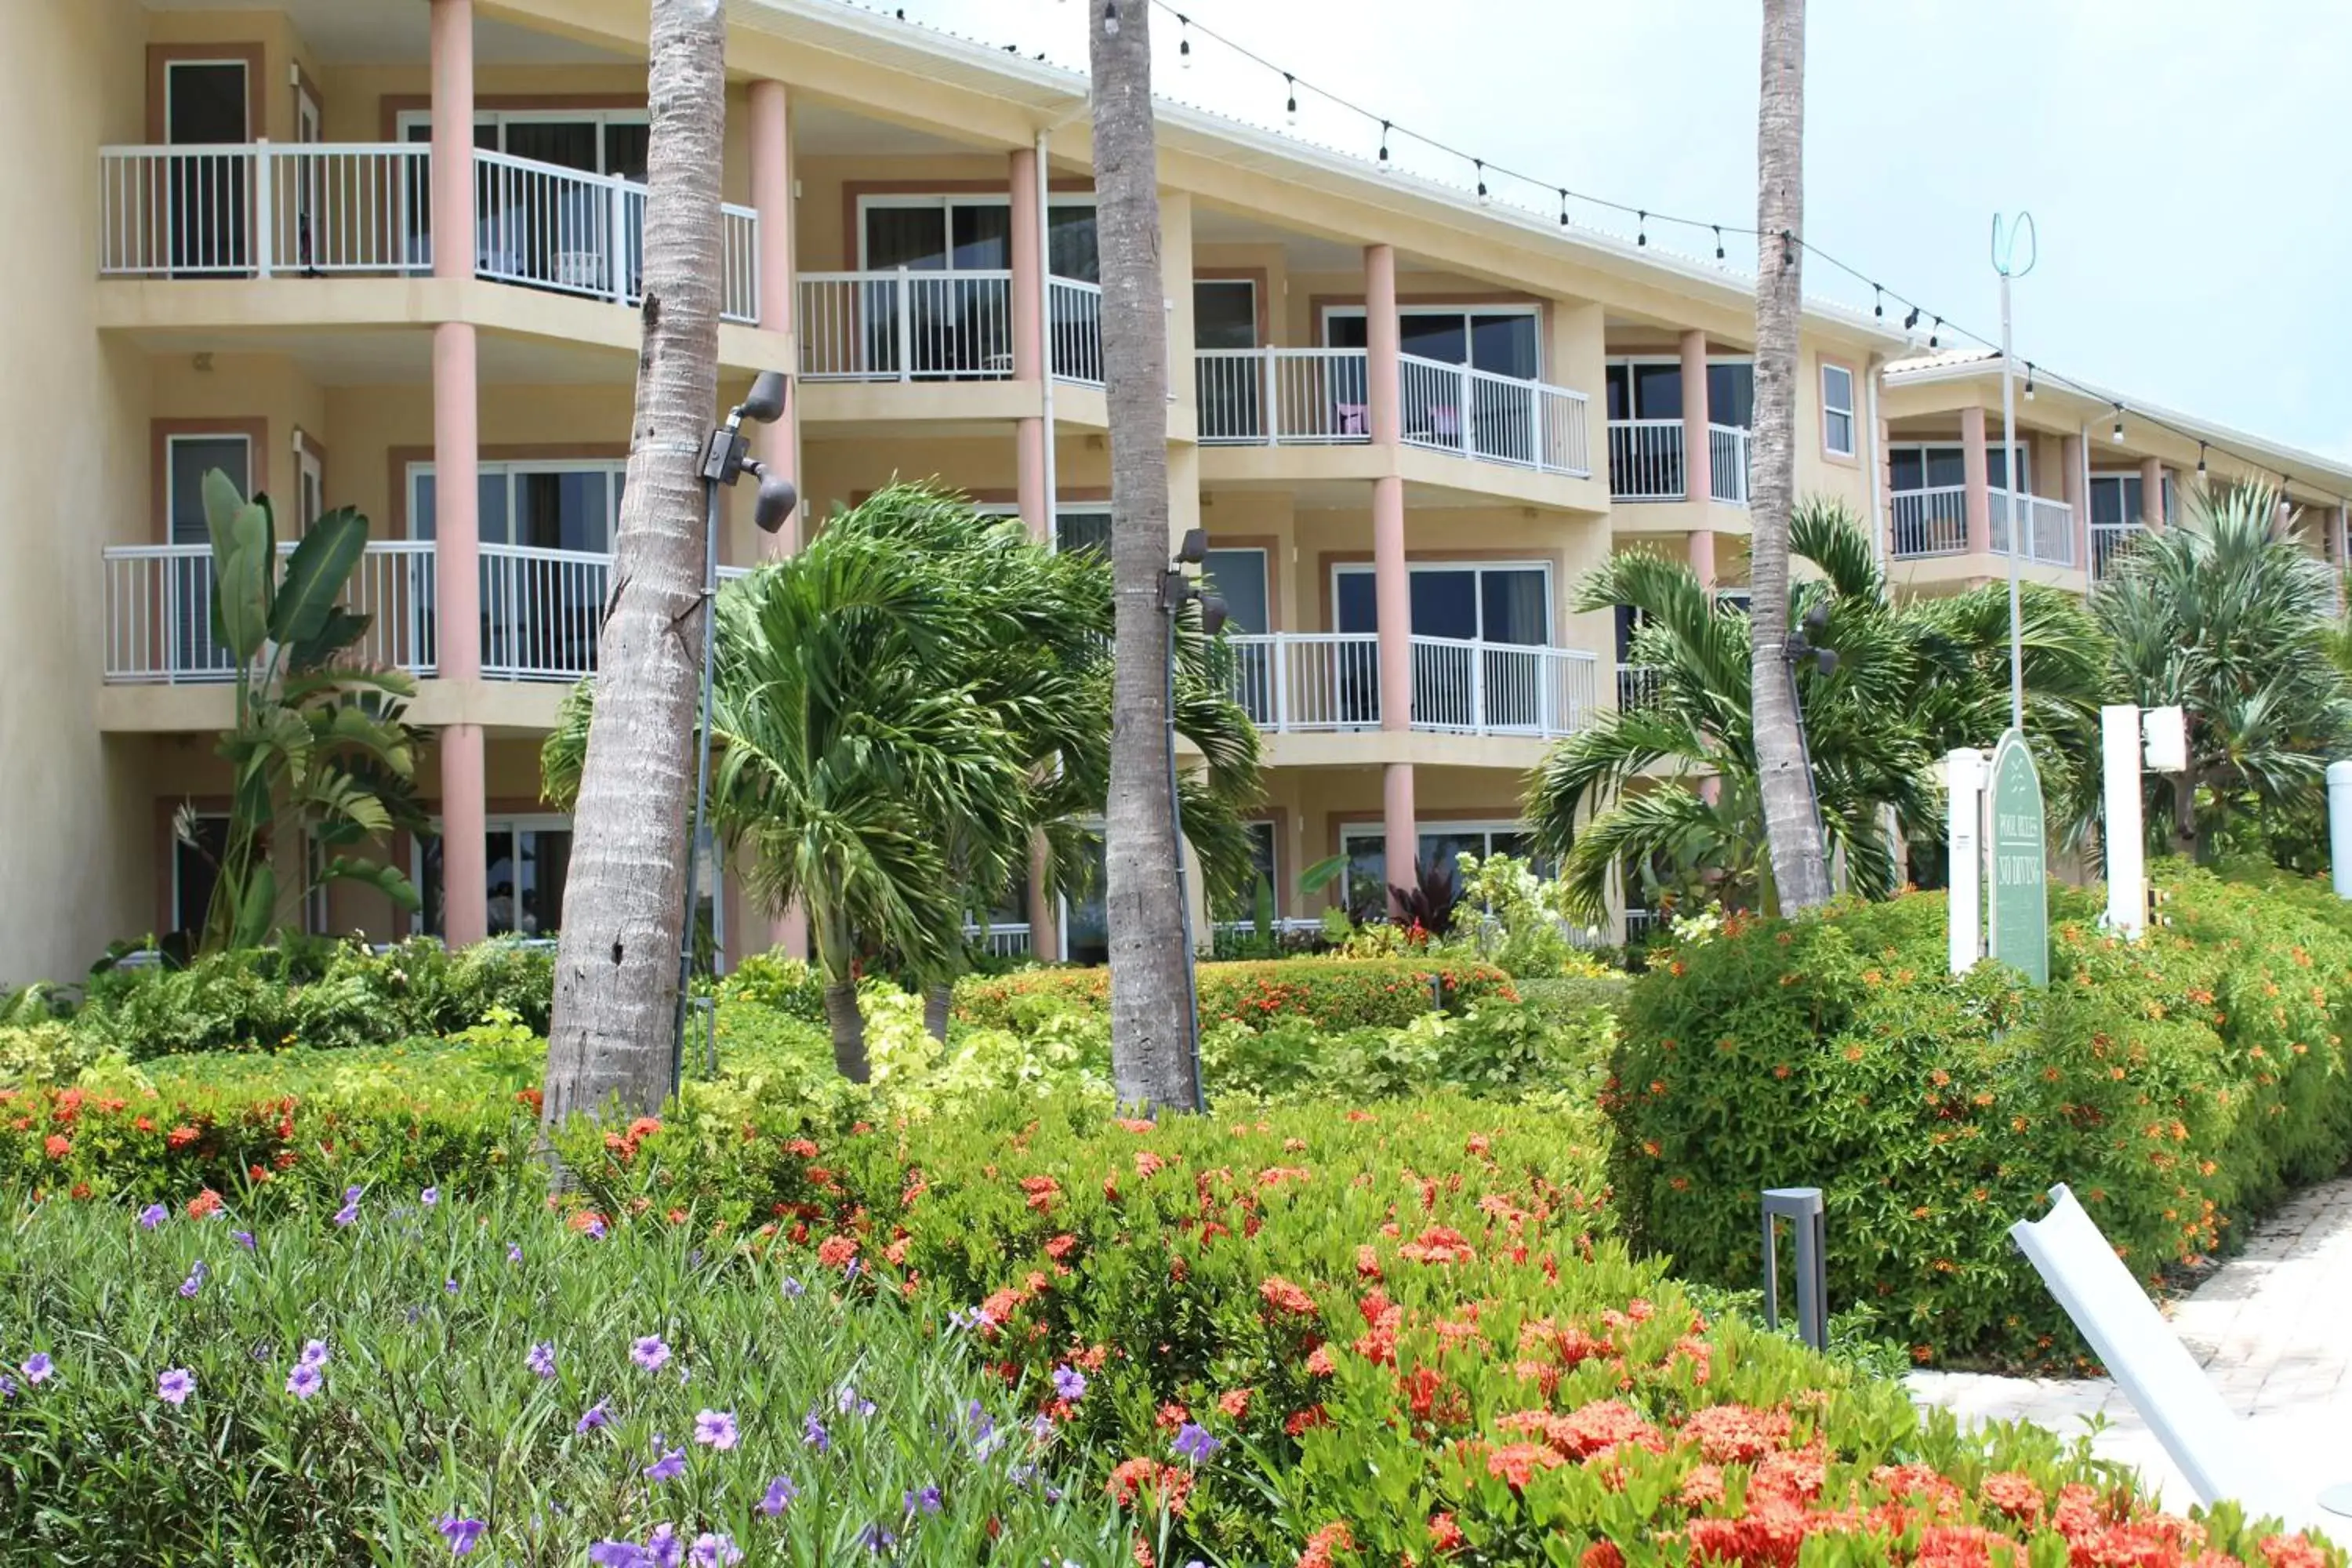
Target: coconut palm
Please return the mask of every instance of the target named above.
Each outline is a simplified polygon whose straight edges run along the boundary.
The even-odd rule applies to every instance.
[[[1535,776],[1527,813],[1543,848],[1558,857],[1582,914],[1601,916],[1612,870],[1623,864],[1666,866],[1697,892],[1735,908],[1781,907],[1764,819],[1752,721],[1749,615],[1707,593],[1686,565],[1638,552],[1617,556],[1578,585],[1578,612],[1630,606],[1641,615],[1630,657],[1660,671],[1654,702],[1610,713],[1555,748]],[[1791,517],[1791,554],[1813,564],[1822,575],[1793,587],[1792,623],[1821,608],[1827,617],[1814,641],[1838,654],[1832,671],[1801,663],[1796,678],[1823,832],[1854,889],[1878,897],[1895,887],[1896,866],[1883,819],[1891,811],[1898,834],[1935,833],[1941,808],[1933,766],[1951,746],[1990,744],[2006,724],[2008,616],[2005,586],[1892,606],[1861,521],[1839,501],[1802,502]],[[2059,591],[2029,587],[2023,595],[2029,734],[2047,775],[2068,782],[2088,773],[2105,689],[2103,642],[2080,605]]]
[[[656,1110],[670,1089],[692,772],[689,750],[696,717],[706,532],[700,478],[701,438],[717,404],[721,224],[719,179],[725,124],[725,14],[719,0],[651,0],[646,92],[653,109],[641,252],[645,304],[631,451],[599,647],[600,695],[583,760],[557,962],[543,1109],[547,1127],[617,1098],[625,1111]]]
[[[2124,699],[2145,706],[2180,705],[2189,722],[2189,770],[2180,777],[2149,776],[2150,822],[2177,853],[2210,856],[2230,829],[2252,826],[2260,837],[2308,835],[2320,806],[2326,763],[2352,745],[2352,687],[2328,651],[2335,589],[2327,566],[2302,547],[2273,489],[2257,484],[2191,491],[2184,522],[2143,535],[2092,595],[2092,609],[2112,639],[2115,673]]]
[[[1804,0],[1763,0],[1758,153],[1758,240],[1752,460],[1750,468],[1752,647],[1748,705],[1753,716],[1752,747],[1760,765],[1757,780],[1767,838],[1784,904],[1793,910],[1826,902],[1832,890],[1822,829],[1806,781],[1806,739],[1796,711],[1794,689],[1783,668],[1790,594],[1789,570],[1795,498],[1795,429],[1801,291],[1802,175]]]

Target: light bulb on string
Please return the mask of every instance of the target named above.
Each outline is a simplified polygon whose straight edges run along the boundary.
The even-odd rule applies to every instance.
[[[1481,205],[1487,205],[1490,201],[1489,190],[1485,178],[1483,160],[1473,160],[1476,174],[1476,195]]]
[[[1719,261],[1726,259],[1726,252],[1722,237],[1722,233],[1720,226],[1713,226],[1716,242],[1715,254],[1716,258]]]
[[[1294,129],[1297,123],[1298,107],[1296,94],[1295,79],[1290,73],[1285,72],[1286,96],[1286,122]]]
[[[1106,37],[1118,37],[1119,32],[1119,23],[1118,12],[1117,0],[1106,0],[1103,26],[1103,30]]]
[[[2204,476],[2208,471],[2207,450],[2207,443],[2200,441],[2200,453],[2195,472],[2200,476]]]
[[[2115,418],[2110,439],[2116,443],[2121,443],[2125,438],[2125,433],[2123,418],[2123,406],[2118,403],[2114,405]]]
[[[1885,314],[1883,291],[1880,286],[1874,284],[1874,316],[1883,321]]]
[[[1637,247],[1646,247],[1646,211],[1637,211]]]
[[[1560,201],[1559,224],[1563,228],[1570,226],[1570,218],[1568,205],[1569,194],[1565,188],[1560,188],[1559,194]]]
[[[1382,172],[1386,172],[1390,165],[1389,134],[1391,128],[1390,121],[1383,120],[1381,123],[1381,136],[1378,152],[1378,162]]]
[[[1906,333],[1915,330],[1920,318],[1921,313],[1918,308],[1914,306],[1904,320],[1903,328]]]
[[[1176,13],[1180,27],[1180,68],[1190,70],[1192,64],[1192,51],[1189,37],[1189,19],[1183,13]]]
[[[1940,329],[1943,323],[1942,318],[1938,316],[1934,319],[1934,323],[1929,335],[1927,347],[1931,350],[1938,349]]]
[[[2034,401],[2035,392],[2034,369],[2032,362],[2027,362],[2026,368],[2027,374],[2023,392],[2024,399],[2029,402]]]

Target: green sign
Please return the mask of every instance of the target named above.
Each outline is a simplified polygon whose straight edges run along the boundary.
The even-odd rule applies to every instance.
[[[2006,731],[1994,751],[1988,769],[1990,956],[2025,973],[2038,986],[2047,984],[2049,966],[2046,837],[2043,798],[2032,753],[2020,731]]]

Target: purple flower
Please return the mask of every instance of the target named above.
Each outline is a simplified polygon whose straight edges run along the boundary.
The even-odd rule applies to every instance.
[[[852,1384],[845,1383],[836,1393],[836,1406],[839,1413],[845,1415],[853,1414],[862,1416],[871,1416],[875,1412],[876,1406],[872,1401],[862,1397]]]
[[[195,1384],[193,1374],[184,1368],[170,1368],[159,1376],[157,1387],[158,1397],[175,1406],[183,1405],[194,1390]]]
[[[365,1190],[362,1185],[354,1184],[345,1188],[342,1194],[345,1204],[355,1204]]]
[[[803,1296],[805,1288],[798,1279],[793,1277],[786,1277],[782,1283],[782,1295],[788,1300],[798,1300]]]
[[[323,1383],[323,1377],[317,1366],[307,1363],[298,1363],[289,1374],[285,1390],[298,1399],[306,1400],[320,1391]]]
[[[606,1402],[600,1399],[581,1416],[575,1425],[575,1432],[581,1434],[607,1426],[611,1419],[606,1409]]]
[[[634,1341],[630,1353],[632,1361],[646,1370],[656,1371],[667,1363],[671,1357],[670,1348],[656,1335],[647,1335]]]
[[[437,1186],[426,1186],[420,1194],[420,1202],[424,1207],[430,1208],[436,1206],[440,1199]]]
[[[688,1553],[688,1560],[694,1568],[729,1568],[742,1561],[744,1554],[728,1536],[706,1531],[698,1537]]]
[[[940,1489],[935,1485],[928,1485],[919,1489],[908,1491],[904,1494],[904,1502],[907,1515],[911,1519],[922,1514],[936,1514],[941,1511],[942,1499]]]
[[[487,1527],[484,1521],[446,1514],[436,1522],[436,1528],[447,1542],[453,1556],[462,1557],[470,1554]]]
[[[339,1226],[348,1226],[354,1223],[358,1216],[358,1208],[355,1202],[347,1202],[344,1205],[338,1209],[331,1217],[334,1224]]]
[[[15,1398],[18,1387],[13,1379],[5,1374],[0,1374],[0,1400]]]
[[[247,1230],[234,1230],[232,1234],[233,1240],[240,1247],[249,1251],[256,1250],[256,1240],[253,1233]]]
[[[454,1295],[458,1293],[460,1288],[458,1283],[453,1277],[445,1281],[445,1290],[447,1294]]]
[[[323,1367],[331,1360],[331,1352],[325,1341],[314,1339],[307,1342],[298,1357],[298,1364],[314,1369]]]
[[[761,1512],[772,1518],[781,1515],[788,1505],[799,1495],[799,1489],[788,1475],[780,1474],[771,1480],[758,1506]]]
[[[1075,1368],[1066,1363],[1055,1368],[1051,1378],[1052,1385],[1056,1394],[1064,1400],[1076,1405],[1087,1393],[1087,1382],[1084,1375]]]
[[[656,1527],[648,1538],[646,1549],[646,1561],[656,1568],[677,1568],[683,1554],[683,1544],[674,1525],[666,1522]]]
[[[178,1292],[183,1298],[193,1299],[198,1294],[209,1272],[207,1265],[201,1259],[196,1259],[188,1276],[178,1289]]]
[[[606,1233],[606,1225],[600,1215],[592,1215],[584,1233],[592,1239],[602,1240]]]
[[[165,1205],[159,1203],[151,1205],[138,1213],[137,1221],[142,1228],[152,1230],[168,1219],[169,1211]]]
[[[22,1369],[28,1382],[34,1385],[47,1381],[54,1373],[54,1364],[50,1356],[46,1352],[34,1352],[23,1364]]]
[[[860,1537],[860,1542],[872,1554],[880,1555],[887,1552],[898,1544],[898,1536],[883,1528],[878,1524],[869,1524]]]
[[[551,1342],[540,1342],[531,1346],[526,1357],[526,1365],[530,1372],[543,1379],[552,1379],[557,1373],[554,1348]]]
[[[1196,1467],[1213,1456],[1223,1445],[1200,1425],[1189,1421],[1182,1424],[1173,1441],[1172,1449],[1175,1456]]]
[[[522,1250],[519,1244],[509,1243],[507,1249],[508,1261],[512,1265],[520,1265],[523,1260],[523,1255]]]
[[[739,1442],[739,1430],[733,1413],[703,1409],[696,1416],[693,1436],[697,1443],[724,1451],[733,1449]]]
[[[804,1443],[822,1455],[829,1452],[831,1446],[830,1436],[826,1429],[819,1421],[815,1414],[812,1412],[805,1416],[803,1425]]]
[[[608,1540],[592,1543],[588,1553],[590,1561],[599,1568],[646,1568],[651,1561],[642,1548],[631,1542]]]
[[[665,1453],[653,1464],[645,1468],[642,1473],[647,1479],[657,1484],[674,1479],[684,1474],[686,1468],[685,1452],[683,1448],[673,1448]]]

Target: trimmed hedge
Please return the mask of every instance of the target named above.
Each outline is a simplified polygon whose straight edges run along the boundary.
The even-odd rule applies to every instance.
[[[2227,1249],[2242,1228],[2292,1186],[2335,1175],[2352,1155],[2352,1095],[2343,1039],[2352,1020],[2352,934],[2303,913],[2298,900],[2175,864],[2158,867],[2166,918],[2137,945],[2097,929],[2095,893],[2061,889],[2053,897],[2052,984],[2039,993],[1990,963],[1962,979],[1947,973],[1943,898],[1924,894],[1794,921],[1733,921],[1717,939],[1661,953],[1635,989],[1605,1102],[1619,1129],[1612,1170],[1631,1231],[1696,1279],[1747,1287],[1759,1279],[1758,1190],[1803,1183],[1825,1188],[1832,1297],[1865,1307],[1923,1363],[1954,1359],[2088,1365],[2072,1325],[2006,1234],[2011,1223],[2045,1212],[2049,1186],[2067,1183],[2137,1274],[2157,1286],[2168,1271]]]
[[[1329,1029],[1403,1025],[1433,1009],[1433,981],[1443,987],[1447,1006],[1459,1007],[1492,997],[1517,1000],[1509,975],[1487,963],[1450,960],[1345,960],[1313,958],[1202,963],[1195,973],[1203,1026],[1223,1022],[1258,1024],[1276,1018],[1299,1018]],[[968,978],[955,986],[954,1016],[960,1022],[988,1027],[1015,1027],[1041,1009],[1075,1008],[1108,1014],[1109,975],[1107,968],[1032,970],[1002,976]]]

